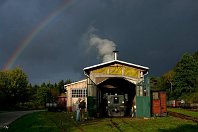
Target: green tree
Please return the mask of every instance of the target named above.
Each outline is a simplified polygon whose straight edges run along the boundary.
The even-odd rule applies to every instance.
[[[171,70],[166,73],[162,76],[160,80],[161,80],[161,90],[166,91],[168,99],[170,99],[174,98],[174,91],[173,93],[174,89],[174,82],[173,81],[175,74],[174,68],[173,70]]]
[[[160,90],[159,82],[159,78],[155,77],[150,77],[150,84],[151,90],[155,91],[156,90]]]
[[[47,103],[50,95],[51,96],[48,88],[43,86],[40,87],[37,87],[37,91],[35,95],[34,103],[35,103],[37,107],[44,107],[46,101]]]
[[[60,93],[64,93],[65,89],[64,91],[64,87],[65,83],[64,80],[61,80],[58,84],[58,86],[57,86],[59,90]]]
[[[69,84],[73,82],[69,79],[68,78],[65,82],[65,84]]]
[[[7,105],[8,101],[6,101],[6,93],[7,89],[6,91],[6,85],[7,77],[5,73],[6,72],[1,72],[0,70],[0,101],[1,109],[6,106],[6,103]]]
[[[27,86],[28,82],[26,74],[19,68],[15,68],[17,69],[6,71],[4,71],[0,72],[0,95],[1,101],[2,99],[1,105],[8,108],[8,107],[13,108],[11,107],[16,106],[16,104],[23,103],[28,100],[28,91]],[[6,100],[6,101],[3,100],[7,99]]]
[[[9,73],[10,85],[7,87],[10,89],[11,95],[15,96],[14,97],[14,100],[19,103],[19,102],[23,102],[22,103],[26,101],[27,101],[28,97],[28,93],[27,95],[28,91],[27,86],[28,86],[28,82],[26,74],[19,68],[17,68],[15,69],[10,72]]]
[[[172,91],[173,84],[173,80],[175,75],[175,71],[173,70],[171,70],[169,71],[162,76],[162,77],[164,81],[164,82],[169,89],[170,87],[170,91]]]
[[[198,75],[198,63],[192,56],[188,54],[184,54],[182,58],[178,63],[175,69],[175,75],[173,81],[174,82],[174,86],[175,90],[174,89],[175,98],[179,98],[182,94],[182,93],[186,93],[191,92],[195,90],[195,87],[196,79]]]
[[[197,61],[198,61],[198,50],[193,54],[193,58]]]

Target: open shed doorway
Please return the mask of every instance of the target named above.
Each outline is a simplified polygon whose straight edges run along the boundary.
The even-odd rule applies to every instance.
[[[135,101],[134,100],[135,94],[136,96],[136,92],[135,87],[137,86],[124,78],[110,78],[106,80],[97,85],[97,86],[99,90],[98,94],[99,108],[100,114],[102,117],[106,117],[110,116],[114,117],[119,116],[130,116],[131,112],[132,105]]]

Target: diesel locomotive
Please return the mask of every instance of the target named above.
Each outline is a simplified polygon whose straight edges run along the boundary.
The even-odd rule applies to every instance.
[[[109,95],[107,96],[108,104],[107,108],[108,112],[108,116],[124,116],[125,114],[125,108],[126,110],[124,95]]]
[[[128,99],[128,95],[126,94],[116,94],[110,95],[112,94],[107,94],[106,93],[105,98],[103,101],[103,106],[104,104],[107,106],[104,106],[106,110],[104,111],[106,111],[106,115],[109,117],[121,117],[126,116],[130,114],[131,105],[132,104],[127,102],[129,102]],[[105,102],[106,100],[106,104]]]

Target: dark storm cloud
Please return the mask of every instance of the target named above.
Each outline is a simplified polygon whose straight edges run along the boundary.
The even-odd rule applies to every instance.
[[[98,21],[96,28],[102,29],[109,38],[113,38],[114,41],[118,43],[118,48],[121,52],[120,53],[121,58],[131,62],[147,65],[151,68],[153,75],[159,75],[173,67],[177,60],[179,56],[185,52],[194,52],[197,48],[197,38],[196,40],[197,32],[197,1],[196,3],[180,1],[168,1],[164,2],[158,1],[144,1],[134,2],[134,1],[130,3],[136,3],[135,5],[125,4],[125,7],[119,7],[117,11],[114,6],[109,7],[105,16],[100,16],[109,21]],[[132,8],[127,8],[130,6]]]
[[[97,50],[89,46],[86,34],[92,26],[97,30],[95,34],[103,39],[107,39],[113,41],[119,51],[119,59],[129,62],[147,66],[151,68],[150,74],[158,76],[171,69],[182,54],[186,52],[192,53],[198,49],[197,42],[198,44],[198,2],[193,0],[167,0],[165,1],[153,0],[148,1],[142,0],[87,0],[83,1],[79,0],[68,0],[68,8],[58,15],[43,28],[20,55],[14,65],[22,67],[29,77],[29,80],[33,83],[40,83],[44,81],[55,81],[68,79],[77,80],[83,77],[83,68],[94,64],[101,63],[101,58],[98,59]],[[0,67],[2,68],[16,48],[27,35],[32,31],[48,16],[57,10],[66,1],[62,0],[8,0],[0,2]]]

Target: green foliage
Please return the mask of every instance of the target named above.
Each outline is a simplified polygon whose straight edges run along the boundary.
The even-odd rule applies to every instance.
[[[45,102],[46,97],[47,99],[47,94],[49,93],[49,89],[46,87],[41,87],[36,91],[38,92],[34,95],[37,96],[35,98],[37,99],[34,100],[37,106],[44,106]]]
[[[13,70],[4,71],[0,71],[0,103],[1,107],[0,108],[1,110],[16,109],[31,109],[44,108],[46,102],[55,102],[60,94],[65,92],[64,85],[71,82],[70,80],[63,81],[62,79],[59,83],[58,81],[58,86],[55,82],[55,84],[47,83],[43,83],[40,85],[36,85],[32,86],[28,81],[27,76],[20,68],[17,68]]]
[[[166,73],[158,80],[158,84],[160,85],[160,89],[167,92],[168,99],[184,99],[189,102],[193,102],[198,101],[197,97],[198,85],[198,51],[196,51],[193,55],[189,54],[184,54],[181,59],[174,68]]]
[[[192,55],[195,60],[198,61],[198,50]]]
[[[32,102],[33,102],[35,107],[38,108],[44,108],[46,102],[56,102],[57,100],[57,98],[60,94],[65,92],[64,86],[68,80],[64,82],[62,79],[61,81],[57,83],[59,84],[54,83],[56,84],[51,84],[50,82],[46,84],[47,83],[42,83],[41,85],[37,85],[33,86],[34,92],[32,94]]]
[[[176,74],[175,75],[173,80],[174,82],[175,91],[177,94],[176,96],[177,98],[181,96],[183,92],[184,93],[193,92],[195,91],[195,85],[196,79],[198,75],[198,63],[192,56],[188,54],[184,54],[184,55],[180,61],[178,63],[175,69]]]
[[[150,77],[150,84],[151,90],[159,90],[158,84],[159,82],[159,78],[155,77]]]
[[[4,71],[0,72],[0,98],[2,99],[1,104],[4,108],[10,108],[14,106],[16,106],[17,103],[24,103],[28,98],[28,93],[27,86],[28,82],[26,74],[19,68],[16,68],[16,69],[8,71]]]
[[[10,83],[8,87],[10,90],[11,94],[15,97],[15,101],[18,102],[23,102],[27,101],[28,96],[27,93],[27,88],[28,82],[26,74],[21,70],[21,69],[17,68],[7,74],[9,75]]]
[[[58,84],[57,86],[60,92],[63,93],[64,91],[64,87],[65,83],[64,80],[61,80]]]

